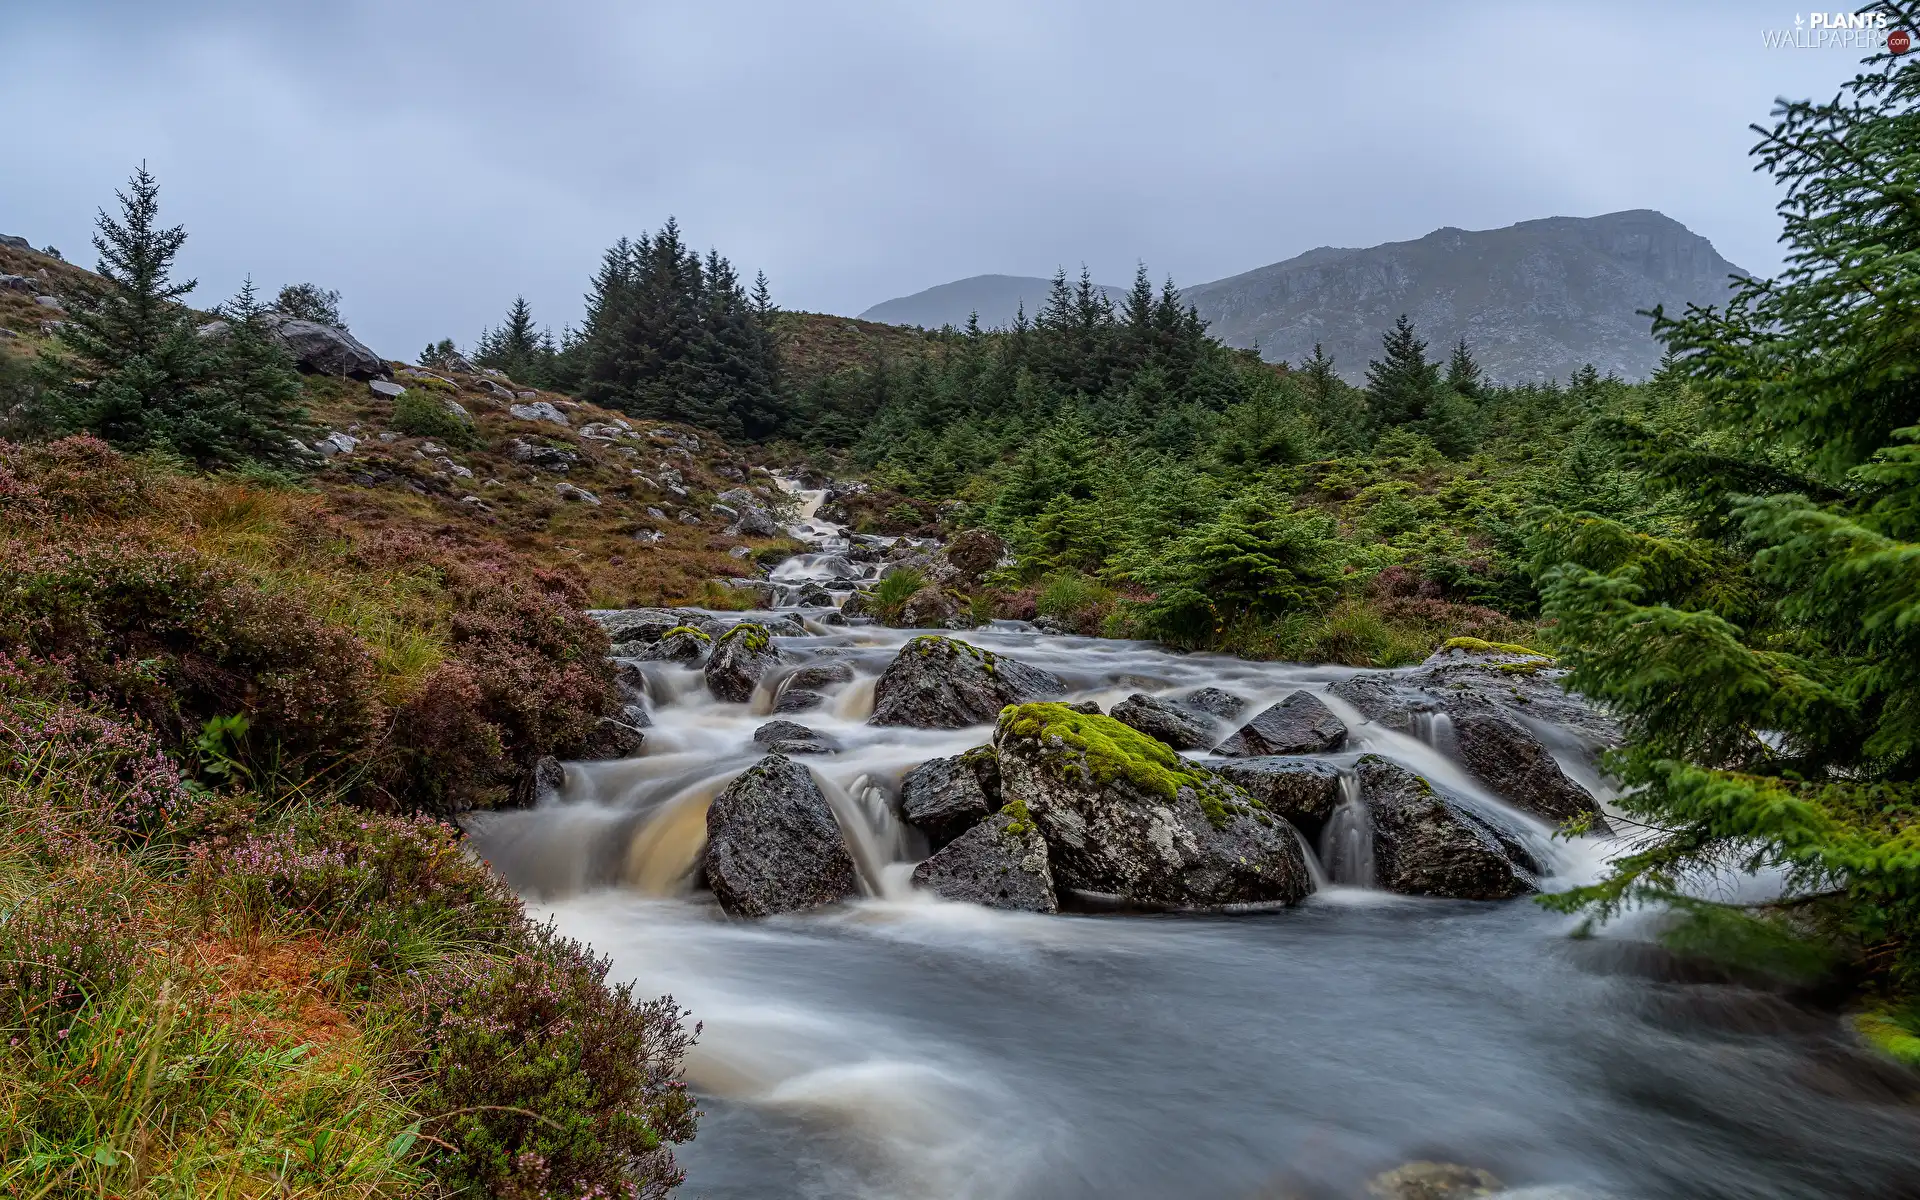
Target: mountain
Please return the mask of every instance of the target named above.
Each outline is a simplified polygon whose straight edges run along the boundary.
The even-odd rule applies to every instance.
[[[932,329],[947,324],[963,327],[971,313],[977,313],[983,327],[1008,327],[1022,303],[1030,320],[1044,303],[1050,286],[1050,279],[990,274],[963,279],[877,304],[861,313],[860,319],[898,325],[917,325]],[[1125,288],[1097,285],[1117,303],[1124,298]]]
[[[1746,274],[1717,253],[1709,241],[1657,211],[1642,209],[1588,218],[1553,217],[1482,232],[1443,227],[1421,238],[1363,249],[1319,248],[1282,262],[1184,290],[1184,295],[1211,324],[1211,332],[1232,346],[1258,346],[1264,358],[1300,362],[1320,342],[1348,381],[1362,381],[1367,361],[1379,353],[1381,335],[1402,312],[1411,318],[1433,357],[1444,358],[1450,345],[1464,336],[1492,381],[1523,382],[1549,377],[1564,378],[1586,362],[1629,379],[1645,378],[1657,365],[1661,352],[1639,310],[1724,301],[1730,275]]]

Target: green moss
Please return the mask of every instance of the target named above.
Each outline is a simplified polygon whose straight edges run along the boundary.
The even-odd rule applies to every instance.
[[[1023,838],[1034,831],[1035,825],[1028,809],[1024,802],[1016,799],[1005,804],[997,815],[1006,821],[1001,827],[1003,833],[1015,837]]]
[[[1105,715],[1081,713],[1061,703],[1044,702],[1010,706],[1002,711],[999,722],[1001,732],[1031,738],[1066,755],[1096,783],[1103,785],[1122,780],[1139,790],[1174,803],[1182,787],[1190,789],[1208,821],[1216,828],[1223,828],[1238,816],[1251,816],[1263,808],[1257,800],[1207,770],[1194,766],[1161,742]]]
[[[980,746],[969,749],[959,756],[960,761],[969,767],[976,767],[984,762],[991,761],[997,762],[997,754],[992,746]]]
[[[743,622],[734,626],[723,634],[719,644],[723,646],[736,641],[740,642],[746,649],[755,653],[765,652],[771,646],[771,636],[763,626],[750,622]]]
[[[1525,646],[1509,643],[1491,642],[1472,637],[1455,637],[1447,640],[1440,649],[1445,650],[1462,650],[1472,653],[1492,654],[1497,653],[1514,654],[1552,661],[1551,657]]]
[[[906,650],[924,657],[939,653],[948,654],[963,653],[980,663],[983,669],[990,677],[995,674],[998,658],[993,653],[960,640],[932,634],[918,635],[908,643]]]
[[[711,637],[703,631],[692,626],[680,625],[668,629],[662,636],[662,640],[685,634],[693,636],[703,642],[711,642]]]
[[[1530,659],[1520,662],[1507,662],[1495,664],[1496,669],[1504,673],[1516,675],[1532,675],[1551,665],[1550,660],[1536,659]]]
[[[1854,1028],[1871,1046],[1907,1066],[1920,1068],[1920,1031],[1915,1031],[1909,1020],[1902,1020],[1902,1014],[1883,1011],[1858,1014],[1853,1020]]]

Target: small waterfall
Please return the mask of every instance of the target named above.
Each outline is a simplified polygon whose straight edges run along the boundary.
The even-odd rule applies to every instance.
[[[888,894],[886,866],[899,858],[905,849],[905,835],[894,815],[887,793],[863,774],[846,787],[815,771],[815,779],[833,809],[848,843],[863,890],[870,896],[895,899],[904,897]]]
[[[681,896],[690,890],[706,843],[706,813],[712,801],[733,778],[732,772],[700,781],[665,801],[646,817],[629,842],[622,878],[629,887],[646,895],[661,897]]]
[[[1360,887],[1373,887],[1376,881],[1372,821],[1362,793],[1357,773],[1350,769],[1340,771],[1341,800],[1328,821],[1322,836],[1322,856],[1327,874],[1335,884]]]
[[[1420,711],[1411,714],[1411,734],[1437,753],[1453,758],[1457,756],[1457,745],[1450,715],[1442,711]]]

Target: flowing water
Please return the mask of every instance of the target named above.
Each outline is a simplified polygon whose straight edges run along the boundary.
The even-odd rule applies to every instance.
[[[653,727],[639,759],[571,765],[558,802],[474,821],[476,846],[566,932],[594,944],[645,994],[672,993],[706,1028],[687,1068],[706,1115],[696,1141],[680,1150],[689,1198],[1356,1198],[1371,1174],[1420,1157],[1481,1165],[1530,1198],[1920,1197],[1920,1127],[1913,1079],[1868,1060],[1841,1038],[1836,1017],[1721,981],[1680,978],[1627,924],[1593,940],[1571,939],[1572,922],[1532,905],[1411,900],[1375,892],[1365,807],[1351,774],[1318,848],[1317,893],[1296,909],[1231,916],[1032,916],[935,901],[907,886],[925,845],[891,808],[900,777],[917,763],[983,743],[988,732],[868,728],[874,680],[910,632],[812,623],[818,635],[780,641],[797,658],[845,660],[856,677],[798,720],[842,742],[840,754],[808,758],[852,844],[866,898],[833,910],[752,923],[727,920],[696,885],[707,802],[761,754],[750,735],[769,716],[777,679],[744,705],[712,701],[694,670],[647,664]],[[1010,622],[963,636],[1053,671],[1105,708],[1135,690],[1173,696],[1201,686],[1225,687],[1259,707],[1302,687],[1318,690],[1351,670],[1174,654],[1144,643],[1042,635]],[[1550,888],[1595,877],[1610,848],[1599,838],[1567,843],[1486,793],[1446,755],[1451,730],[1430,723],[1409,736],[1378,729],[1328,696],[1356,732],[1338,767],[1369,750],[1398,760],[1463,796],[1522,837],[1551,869]],[[827,546],[774,572],[788,585],[827,581],[857,542],[811,518],[820,498],[803,493],[803,519]],[[1601,786],[1576,742],[1551,743],[1575,779]]]

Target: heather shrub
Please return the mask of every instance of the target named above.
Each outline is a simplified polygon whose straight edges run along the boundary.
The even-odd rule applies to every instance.
[[[107,443],[89,435],[78,435],[43,444],[0,442],[0,511],[7,524],[25,528],[46,528],[57,522],[123,516],[144,507],[150,501],[151,485],[147,472],[134,460],[118,454]]]
[[[18,697],[0,699],[0,776],[61,814],[76,818],[89,830],[144,840],[171,828],[195,810],[202,799],[187,787],[178,768],[147,731],[66,703]]]
[[[134,932],[125,921],[125,908],[102,890],[84,890],[68,880],[24,898],[0,918],[0,1027],[10,1053],[28,1054],[71,1038],[74,1019],[91,1005],[112,1001],[131,981],[139,948]]]
[[[448,1190],[540,1200],[597,1196],[662,1197],[682,1179],[668,1144],[691,1138],[697,1114],[678,1074],[691,1039],[672,1000],[635,1001],[630,984],[607,986],[608,961],[545,927],[535,930],[523,950],[503,959],[443,967],[404,999],[419,1082],[414,1099],[426,1132],[452,1147],[431,1146],[426,1159]]]

